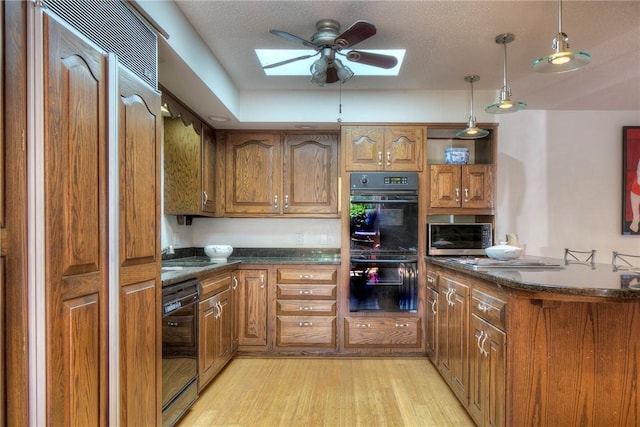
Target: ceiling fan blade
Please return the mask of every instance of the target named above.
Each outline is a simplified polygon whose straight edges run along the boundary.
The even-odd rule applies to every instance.
[[[376,34],[376,27],[368,21],[361,20],[357,21],[344,31],[343,33],[336,37],[335,43],[342,49],[352,46]]]
[[[361,63],[367,65],[388,69],[392,68],[396,66],[398,62],[397,58],[393,56],[368,52],[352,50],[345,55],[349,61]]]
[[[270,33],[286,39],[295,43],[299,43],[305,46],[315,49],[317,46],[311,42],[302,38],[289,33],[284,31],[271,29],[269,31]]]
[[[339,78],[337,74],[337,70],[332,66],[327,69],[327,72],[326,83],[330,84],[339,81]]]
[[[267,65],[262,67],[263,69],[274,68],[280,66],[297,61],[307,59],[315,56],[319,54],[319,52],[316,52],[316,53],[289,59],[275,63]]]

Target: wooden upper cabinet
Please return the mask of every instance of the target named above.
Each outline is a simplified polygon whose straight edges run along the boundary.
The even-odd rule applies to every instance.
[[[476,208],[481,209],[493,207],[493,175],[493,166],[485,164],[455,165],[446,164],[430,165],[430,208]]]
[[[303,135],[286,135],[284,143],[283,182],[283,201],[282,210],[284,214],[307,213],[337,213],[338,203],[337,191],[338,185],[338,146],[337,135],[333,134],[315,136]]]
[[[309,217],[315,216],[336,217],[338,212],[338,135],[334,133],[312,135],[293,133],[259,133],[229,132],[224,134],[225,144],[226,181],[225,190],[225,214],[231,216],[276,216],[285,215]]]
[[[423,167],[424,144],[426,143],[426,126],[405,126],[343,126],[342,131],[342,142],[345,161],[345,170],[350,171],[421,171]]]
[[[266,133],[254,134],[228,134],[226,144],[226,213],[235,214],[280,214],[283,202],[281,196],[282,160],[281,144],[279,135]]]
[[[213,130],[204,124],[175,100],[171,100],[168,104],[173,117],[165,117],[164,122],[164,214],[214,216],[216,209],[216,176],[215,172],[216,164],[215,134]],[[170,98],[165,94],[162,99],[166,103]]]

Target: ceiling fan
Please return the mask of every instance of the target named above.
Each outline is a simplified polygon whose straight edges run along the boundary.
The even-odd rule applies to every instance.
[[[309,54],[264,66],[263,69],[272,68],[320,55],[320,58],[313,63],[310,68],[312,82],[321,86],[326,83],[345,82],[355,74],[335,56],[340,54],[350,61],[387,69],[395,67],[398,61],[396,57],[382,54],[354,50],[344,53],[342,51],[376,34],[376,27],[367,21],[361,20],[355,22],[343,32],[339,33],[340,25],[337,21],[330,19],[324,19],[316,22],[316,32],[309,41],[284,31],[271,29],[270,33],[310,48],[316,50],[316,54]]]

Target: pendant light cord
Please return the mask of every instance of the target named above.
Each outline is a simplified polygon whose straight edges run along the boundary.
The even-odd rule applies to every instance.
[[[559,0],[558,13],[558,29],[559,27],[558,33],[561,34],[562,34],[562,0]]]

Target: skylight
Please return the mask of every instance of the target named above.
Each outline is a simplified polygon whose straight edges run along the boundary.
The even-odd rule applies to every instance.
[[[383,54],[394,56],[398,59],[397,65],[390,69],[385,69],[349,61],[341,55],[335,56],[339,59],[354,72],[355,76],[397,76],[399,72],[405,53],[405,49],[385,49],[371,50],[359,49],[360,51]],[[268,65],[289,59],[307,55],[313,55],[315,51],[308,49],[254,49],[262,67]],[[318,59],[319,55],[313,57],[297,61],[277,67],[264,69],[266,76],[309,76],[312,63]]]

